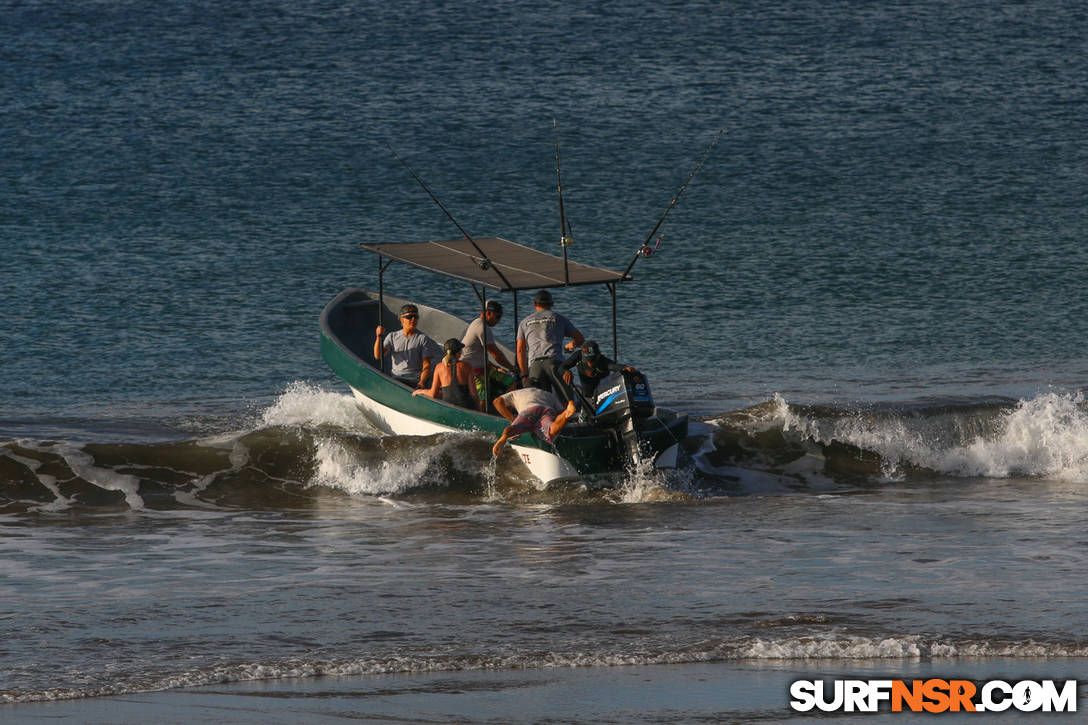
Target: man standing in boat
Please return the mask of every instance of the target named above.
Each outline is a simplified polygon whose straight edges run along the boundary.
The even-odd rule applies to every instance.
[[[486,401],[484,381],[485,365],[485,355],[489,354],[498,366],[510,371],[515,368],[495,342],[493,333],[489,328],[494,327],[502,319],[503,307],[497,300],[487,300],[479,318],[472,321],[461,341],[464,346],[461,360],[472,366],[476,390],[480,401]],[[487,366],[489,374],[489,389],[492,394],[502,393],[509,389],[514,381],[504,370],[494,366]]]
[[[438,346],[429,337],[417,329],[419,315],[417,306],[406,304],[401,307],[400,314],[401,329],[385,335],[383,345],[382,338],[385,330],[380,324],[376,329],[376,336],[373,353],[376,360],[380,360],[383,355],[389,356],[391,360],[390,374],[401,382],[413,389],[425,389],[429,387],[434,351]]]
[[[534,297],[535,312],[522,320],[517,331],[517,355],[520,373],[524,382],[531,386],[556,391],[565,403],[574,399],[573,392],[564,380],[559,365],[563,362],[564,338],[571,338],[565,349],[569,352],[584,343],[584,337],[565,316],[552,311],[554,300],[548,290],[540,290]]]

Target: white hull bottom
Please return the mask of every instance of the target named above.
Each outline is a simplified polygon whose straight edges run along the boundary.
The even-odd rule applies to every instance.
[[[408,415],[377,402],[358,391],[352,388],[355,397],[368,419],[377,427],[386,433],[398,435],[430,435],[438,433],[455,432],[465,433],[464,430],[441,425],[427,420]],[[577,470],[561,457],[541,449],[510,444],[512,448],[533,475],[546,484],[559,481],[580,479]]]
[[[384,432],[396,435],[428,435],[451,432],[465,432],[464,430],[441,425],[428,420],[408,415],[380,403],[352,388],[356,400],[370,422]],[[533,475],[546,484],[562,481],[577,480],[580,476],[575,468],[560,456],[540,449],[510,444],[512,448]],[[674,445],[661,453],[654,461],[657,468],[675,468],[679,445]]]

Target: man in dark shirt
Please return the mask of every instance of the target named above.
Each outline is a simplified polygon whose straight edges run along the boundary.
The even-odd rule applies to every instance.
[[[622,365],[601,354],[598,343],[592,340],[588,340],[559,366],[564,376],[564,381],[571,385],[573,378],[571,369],[576,367],[579,374],[581,392],[586,399],[591,401],[600,381],[612,372],[623,371],[630,373],[638,373],[634,367]]]

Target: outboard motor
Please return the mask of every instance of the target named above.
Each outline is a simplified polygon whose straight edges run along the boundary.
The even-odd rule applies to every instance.
[[[636,464],[643,458],[639,443],[639,429],[642,422],[654,413],[655,408],[649,385],[643,373],[613,372],[599,383],[593,400],[595,418],[598,424],[616,431],[622,449],[626,454],[629,463]]]

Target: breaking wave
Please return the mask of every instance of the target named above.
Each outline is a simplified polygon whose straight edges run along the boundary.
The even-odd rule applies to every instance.
[[[1088,407],[1082,393],[1045,393],[1025,401],[1000,398],[930,401],[858,408],[792,405],[779,396],[766,403],[715,419],[714,445],[699,452],[704,470],[721,472],[731,466],[754,467],[819,488],[834,482],[897,480],[913,475],[983,478],[1043,477],[1066,481],[1088,481]]]
[[[333,494],[348,498],[366,496],[465,504],[479,500],[546,503],[604,499],[623,503],[681,498],[684,479],[650,469],[634,471],[616,490],[606,491],[579,485],[555,486],[545,490],[512,455],[491,464],[492,437],[481,433],[454,433],[423,436],[385,436],[369,425],[350,396],[297,382],[243,429],[196,439],[152,442],[85,443],[19,438],[0,442],[0,512],[49,512],[79,507],[138,510],[195,507],[294,508]]]
[[[727,495],[813,491],[934,476],[980,478],[1039,477],[1070,481],[1088,480],[1088,407],[1081,393],[1045,393],[1027,400],[989,398],[846,407],[791,404],[779,396],[762,404],[692,424],[677,471],[661,471],[645,466],[632,471],[613,489],[572,484],[544,488],[510,455],[491,468],[490,439],[486,434],[442,434],[427,436],[383,436],[369,425],[350,396],[297,382],[241,429],[196,439],[150,442],[80,442],[18,438],[0,442],[0,512],[47,512],[83,507],[136,510],[187,507],[292,508],[331,496],[378,497],[457,504],[478,502],[551,503],[584,502],[640,503],[685,500]]]

